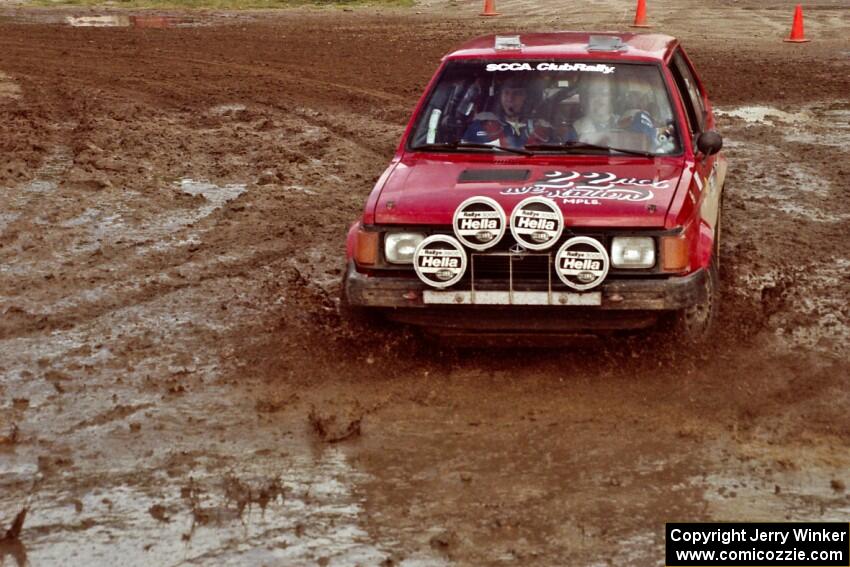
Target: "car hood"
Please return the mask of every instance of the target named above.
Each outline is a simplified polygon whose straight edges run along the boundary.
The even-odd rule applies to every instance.
[[[684,162],[683,158],[601,157],[562,158],[543,162],[509,158],[484,161],[456,161],[456,155],[443,159],[418,155],[400,160],[385,183],[374,210],[376,224],[450,225],[455,210],[465,199],[475,196],[486,196],[495,199],[509,216],[517,203],[528,197],[541,196],[551,199],[561,207],[567,226],[604,227],[663,227],[666,214],[678,185]]]

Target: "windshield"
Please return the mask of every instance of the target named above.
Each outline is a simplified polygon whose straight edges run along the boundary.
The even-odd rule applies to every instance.
[[[456,151],[470,151],[463,144],[472,144],[543,151],[570,151],[575,153],[628,152],[668,155],[680,153],[680,139],[667,90],[658,66],[651,64],[621,64],[569,61],[476,61],[448,63],[417,121],[410,144],[413,149],[434,144]]]

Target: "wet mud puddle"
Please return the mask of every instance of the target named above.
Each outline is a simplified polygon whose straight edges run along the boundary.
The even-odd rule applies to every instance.
[[[746,517],[753,521],[845,521],[850,509],[850,503],[842,479],[848,469],[847,457],[828,445],[793,446],[789,448],[755,436],[731,452],[728,445],[711,447],[709,452],[717,462],[724,462],[725,466],[693,478],[689,481],[703,490],[703,497],[712,517]]]
[[[201,25],[198,21],[183,17],[152,15],[136,15],[113,14],[109,15],[81,16],[69,16],[65,17],[65,23],[73,27],[128,27],[151,28],[188,27]]]
[[[74,564],[102,564],[120,556],[124,565],[149,565],[208,564],[213,560],[217,565],[321,562],[326,565],[377,565],[387,557],[387,553],[375,547],[358,521],[362,506],[351,489],[359,476],[339,450],[331,448],[316,456],[286,457],[270,460],[252,475],[241,469],[238,476],[193,472],[189,481],[178,486],[163,472],[152,471],[148,483],[93,488],[75,497],[55,485],[40,489],[27,520],[27,554],[31,564],[60,564],[72,557]]]
[[[191,227],[223,206],[237,198],[246,191],[246,184],[230,184],[219,186],[209,182],[183,178],[173,184],[174,189],[184,194],[199,198],[197,206],[173,211],[167,211],[141,222],[133,212],[133,203],[116,202],[89,207],[76,216],[59,225],[69,229],[77,228],[88,233],[85,244],[75,246],[75,252],[95,251],[103,243],[118,240],[140,244],[136,251],[141,254],[150,251],[159,251],[175,246],[198,243],[200,237],[191,231],[187,234],[178,234],[184,229]],[[127,190],[126,195],[132,199],[144,199],[144,195]]]

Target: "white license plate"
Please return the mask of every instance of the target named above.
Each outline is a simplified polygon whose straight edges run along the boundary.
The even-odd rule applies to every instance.
[[[423,295],[424,304],[447,305],[512,305],[597,306],[601,305],[601,292],[575,293],[568,292],[516,291],[512,292],[504,291],[446,291],[424,290]]]

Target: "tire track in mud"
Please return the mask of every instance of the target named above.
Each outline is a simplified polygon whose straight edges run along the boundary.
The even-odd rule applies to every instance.
[[[260,65],[251,65],[234,62],[226,62],[207,59],[188,58],[184,56],[169,56],[144,53],[145,60],[161,64],[176,63],[187,65],[197,65],[197,69],[190,69],[187,73],[201,69],[208,73],[210,67],[230,71],[241,71],[247,80],[265,79],[271,77],[279,80],[281,85],[289,85],[293,76],[297,76],[299,83],[329,88],[342,93],[359,95],[367,99],[375,99],[382,102],[393,102],[399,104],[409,102],[408,97],[376,89],[368,89],[348,84],[308,77],[297,72],[305,70],[303,66],[274,62],[274,69],[267,63]],[[162,85],[169,86],[174,93],[184,91],[186,84],[168,80],[160,76],[147,80],[135,75],[131,80],[140,82],[161,97]],[[62,66],[63,73],[56,76],[64,81],[70,81],[97,89],[96,78],[89,75],[90,67],[82,62],[77,69],[87,71],[87,78],[68,76],[75,69]],[[53,53],[49,55],[43,53],[51,51],[50,47],[22,47],[16,44],[15,49],[18,53],[28,51],[32,54],[39,54],[41,62],[50,62],[56,59],[56,53],[62,54],[67,51],[61,47],[52,48]],[[88,55],[95,57],[101,53],[98,49],[84,49],[75,49],[76,57]],[[127,99],[134,99],[141,93],[128,87],[122,88],[110,87],[111,90],[123,90],[129,95]],[[140,54],[128,53],[123,56],[129,66]],[[102,73],[101,79],[114,79],[114,74]],[[37,74],[44,74],[41,68]],[[27,76],[37,76],[34,72]],[[290,69],[289,73],[283,69]]]
[[[131,292],[122,294],[121,288],[126,286],[120,283],[114,284],[109,284],[113,291],[105,294],[111,298],[100,305],[92,305],[91,301],[86,301],[81,309],[75,309],[69,312],[65,310],[46,319],[39,315],[28,330],[25,325],[21,325],[20,316],[27,313],[18,312],[17,333],[33,331],[37,329],[52,328],[83,317],[97,317],[103,313],[112,311],[128,303],[134,303],[140,301],[149,301],[162,293],[166,293],[170,290],[185,287],[184,283],[163,284],[159,282],[154,284],[138,286]],[[158,260],[155,268],[159,270],[175,268],[188,262],[185,258],[180,258],[165,264]],[[256,266],[257,261],[261,259],[259,255],[251,256],[240,265],[247,267]],[[83,273],[78,277],[87,278],[92,277],[98,270],[96,264],[88,270],[88,274]],[[130,272],[137,272],[144,269],[144,263],[137,262],[130,268]],[[218,270],[226,275],[228,271],[238,268],[236,264]],[[52,287],[51,282],[41,282],[37,287],[46,288]],[[110,256],[116,256],[115,244],[110,243]],[[128,249],[138,248],[138,243],[133,243]],[[279,253],[283,255],[288,253],[285,249],[280,249]],[[271,253],[266,259],[270,259],[275,255]],[[309,116],[309,112],[305,110],[304,115]],[[67,303],[66,298],[61,301]],[[92,294],[87,291],[87,296]],[[262,264],[268,263],[263,260]]]
[[[194,283],[185,281],[165,282],[159,281],[133,285],[131,290],[125,289],[131,286],[125,282],[109,283],[105,288],[88,290],[84,296],[101,296],[100,300],[95,299],[77,301],[65,296],[58,302],[71,305],[58,310],[52,305],[45,306],[43,311],[13,306],[7,308],[5,315],[10,316],[13,329],[6,329],[2,336],[2,341],[28,337],[49,331],[68,329],[126,308],[130,306],[138,307],[150,302],[160,300],[170,294],[179,292],[188,288],[206,285],[206,280],[225,279],[232,278],[234,274],[245,273],[247,268],[256,268],[258,264],[266,266],[279,257],[279,251],[266,251],[253,254],[231,263],[218,262],[210,266],[209,271],[203,271],[197,276],[201,281]],[[188,265],[188,261],[182,262],[175,260],[166,268],[189,267],[196,270],[200,267],[195,263]],[[167,267],[158,266],[159,271]]]
[[[291,113],[301,118],[312,125],[324,128],[355,142],[359,146],[367,150],[374,155],[376,161],[387,161],[387,156],[391,156],[394,151],[404,127],[395,123],[385,122],[384,128],[396,131],[384,136],[387,140],[371,142],[367,139],[363,139],[362,132],[357,132],[354,127],[347,126],[336,117],[325,119],[318,117],[316,112],[309,109],[297,108],[289,109]],[[371,120],[373,128],[375,121]],[[375,174],[375,181],[379,174]]]

